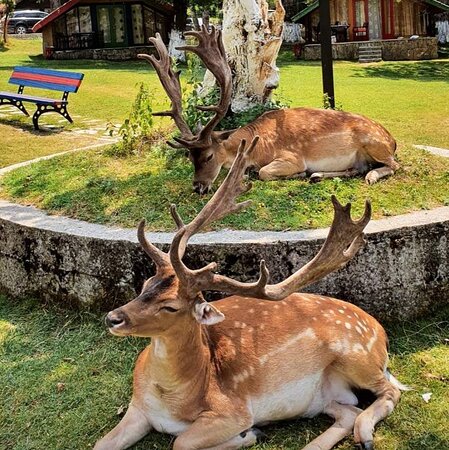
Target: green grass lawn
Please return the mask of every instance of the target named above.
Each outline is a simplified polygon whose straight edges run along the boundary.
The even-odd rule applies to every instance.
[[[389,62],[367,65],[350,62],[335,62],[335,79],[337,103],[341,104],[345,110],[364,114],[380,122],[387,127],[401,144],[427,144],[449,148],[449,59],[431,61],[411,62]],[[86,127],[82,120],[99,120],[103,122],[121,122],[127,115],[137,91],[136,84],[143,81],[149,83],[155,95],[155,111],[166,106],[167,101],[156,75],[147,63],[140,61],[113,62],[86,60],[60,61],[47,61],[42,58],[41,40],[19,40],[11,38],[6,48],[0,50],[0,90],[14,89],[7,81],[15,64],[84,72],[85,78],[78,93],[70,96],[70,112],[75,118],[75,125],[64,124],[65,130],[70,131],[77,127]],[[0,119],[0,136],[2,147],[0,166],[54,152],[71,148],[66,141],[57,135],[43,144],[41,136],[33,134],[29,118],[18,116]],[[283,53],[279,59],[281,71],[281,84],[278,95],[291,102],[291,106],[311,106],[318,107],[322,105],[321,71],[320,64],[315,62],[298,62],[288,53]],[[61,117],[49,115],[42,118],[42,123],[53,123]],[[11,137],[5,143],[1,137],[7,135]],[[13,155],[6,159],[2,156],[6,153]]]
[[[54,449],[75,450],[91,448],[95,441],[113,427],[120,419],[118,412],[130,401],[133,364],[138,353],[148,342],[144,339],[114,337],[106,332],[100,315],[68,311],[30,301],[19,303],[0,296],[0,448],[9,450]],[[378,426],[375,438],[376,450],[447,450],[449,446],[449,430],[447,426],[447,409],[449,402],[449,333],[448,311],[447,307],[431,318],[389,327],[391,349],[391,371],[403,382],[415,389],[403,394],[401,401],[391,416]],[[269,441],[254,448],[266,450],[297,450],[331,424],[330,418],[292,421],[265,428]],[[145,439],[133,449],[169,449],[171,438],[155,433]],[[352,439],[347,439],[337,448],[347,450],[352,448]],[[421,395],[431,391],[432,397],[429,403],[424,402]]]
[[[23,115],[16,115],[0,118],[0,167],[41,156],[84,146],[92,142],[92,137],[76,135],[73,130],[89,127],[88,121],[97,120],[102,122],[105,130],[108,122],[121,123],[128,114],[137,90],[136,84],[142,81],[151,83],[157,104],[159,99],[160,107],[165,107],[167,102],[154,72],[147,63],[139,61],[113,62],[86,60],[60,61],[45,61],[42,56],[42,40],[22,40],[11,38],[6,49],[0,49],[0,91],[15,91],[17,87],[7,83],[14,66],[18,65],[74,71],[84,73],[85,77],[78,92],[69,96],[69,112],[74,120],[74,125],[64,122],[64,133],[45,132],[35,133],[30,118]],[[60,125],[61,116],[56,113],[42,116],[40,124]],[[29,92],[41,96],[59,97],[59,92],[25,88],[25,92]],[[29,113],[33,113],[35,108],[33,104],[29,104]]]
[[[2,178],[3,196],[19,202],[31,203],[51,212],[94,222],[134,227],[143,216],[147,219],[148,229],[159,231],[173,229],[173,223],[168,210],[171,203],[176,203],[184,220],[191,220],[210,196],[200,197],[191,190],[192,165],[173,151],[158,151],[125,159],[108,157],[103,151],[90,151],[60,157],[16,170]],[[354,214],[362,214],[364,198],[371,198],[373,206],[373,216],[377,218],[419,209],[425,209],[444,204],[449,205],[449,159],[436,157],[404,145],[399,154],[399,160],[404,168],[394,176],[372,186],[365,185],[363,178],[326,180],[317,184],[311,184],[307,181],[289,180],[266,182],[253,179],[253,188],[244,198],[253,199],[253,205],[246,210],[212,225],[216,229],[228,227],[235,229],[273,230],[313,228],[330,225],[333,213],[329,195],[334,194],[343,202],[354,201]]]
[[[398,140],[398,158],[403,168],[395,176],[368,188],[361,179],[347,180],[329,180],[316,185],[297,180],[261,183],[257,180],[249,198],[254,199],[254,206],[238,216],[225,219],[219,227],[285,230],[325,226],[331,221],[330,194],[334,193],[343,201],[356,201],[356,212],[360,210],[366,196],[372,199],[375,218],[448,204],[449,161],[414,149],[412,144],[428,144],[449,148],[449,60],[399,62],[364,65],[350,62],[335,62],[336,101],[346,110],[362,113],[384,124]],[[2,196],[46,209],[51,212],[96,222],[133,226],[144,216],[153,230],[171,230],[172,226],[167,210],[169,203],[176,203],[186,220],[194,215],[205,201],[191,193],[192,166],[187,160],[170,152],[155,150],[139,156],[118,159],[98,150],[67,156],[18,170],[4,178]],[[6,88],[6,81],[13,66],[19,64],[82,71],[86,76],[79,93],[73,96],[72,111],[81,118],[115,122],[122,120],[127,114],[137,91],[136,85],[140,80],[149,83],[155,95],[155,111],[167,102],[155,74],[148,64],[137,61],[118,62],[90,61],[45,61],[40,56],[40,41],[11,40],[10,48],[2,53],[0,72],[0,89]],[[24,124],[29,119],[22,119],[18,122],[0,118],[0,138],[5,149],[0,156],[0,166],[39,155],[74,148],[77,142],[73,126],[69,126],[63,136],[45,133],[33,134]],[[280,55],[281,81],[280,96],[290,101],[292,106],[321,106],[321,66],[314,62],[298,62],[287,52]]]

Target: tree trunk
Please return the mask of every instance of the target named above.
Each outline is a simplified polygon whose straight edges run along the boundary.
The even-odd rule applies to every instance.
[[[279,83],[279,71],[275,64],[282,42],[282,35],[285,12],[281,0],[276,0],[276,11],[268,13],[268,2],[264,0],[223,0],[223,40],[233,74],[233,96],[231,108],[234,112],[245,110],[257,103],[263,103],[270,99],[273,90],[277,88]]]

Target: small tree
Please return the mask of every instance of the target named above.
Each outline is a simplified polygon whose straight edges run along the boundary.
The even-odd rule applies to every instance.
[[[3,40],[6,44],[7,40],[7,24],[8,18],[10,13],[14,10],[15,4],[14,0],[0,0],[0,5],[4,5],[5,7],[5,17],[3,33]]]

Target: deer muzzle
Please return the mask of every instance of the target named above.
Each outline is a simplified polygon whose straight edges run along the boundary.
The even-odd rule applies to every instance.
[[[106,326],[107,326],[112,334],[116,334],[122,328],[126,327],[129,323],[129,319],[126,313],[124,313],[121,309],[117,309],[108,313],[105,319]]]
[[[198,194],[201,195],[207,194],[207,193],[211,192],[211,184],[209,183],[203,183],[198,181],[194,181],[193,184],[193,191]]]

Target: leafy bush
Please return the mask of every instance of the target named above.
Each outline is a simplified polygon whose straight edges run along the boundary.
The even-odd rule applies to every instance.
[[[108,124],[108,130],[111,137],[115,132],[121,137],[121,141],[110,148],[109,153],[116,156],[127,156],[133,154],[139,154],[147,144],[154,141],[154,132],[153,109],[152,105],[154,97],[150,92],[149,87],[143,83],[138,83],[138,89],[139,89],[132,107],[129,116],[119,128],[112,124]],[[161,133],[160,129],[156,131],[156,136]]]

